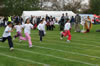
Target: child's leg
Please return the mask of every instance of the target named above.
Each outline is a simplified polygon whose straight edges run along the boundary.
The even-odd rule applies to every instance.
[[[11,36],[9,36],[8,39],[8,43],[10,48],[13,48],[13,44]]]
[[[5,42],[7,38],[3,38],[5,37],[1,38],[0,37],[0,42]]]
[[[13,37],[15,38],[19,37],[19,32],[17,32],[17,34]]]
[[[53,25],[51,25],[51,30],[53,30]]]
[[[22,34],[20,37],[20,40],[22,40],[26,41],[27,39],[27,37],[22,37]],[[26,34],[25,33],[25,35],[26,35]]]
[[[64,32],[61,32],[61,38],[63,38],[63,34],[62,33]]]
[[[26,36],[28,40],[29,44],[29,46],[32,46],[32,43],[30,35],[27,33],[25,33]]]
[[[2,42],[3,38],[0,38],[0,42]]]
[[[52,25],[52,31],[54,29],[54,25]]]
[[[40,41],[42,41],[42,36],[40,36]]]
[[[51,30],[51,25],[49,25],[49,30]]]
[[[21,39],[22,35],[21,31],[20,33],[19,31],[19,39]]]
[[[49,26],[47,24],[47,30],[49,30]]]
[[[40,37],[40,41],[42,41],[43,31],[39,31]]]
[[[62,32],[62,34],[65,38],[67,35],[67,31],[63,31],[65,32]]]
[[[68,37],[67,41],[68,40],[71,40],[71,36],[70,31],[67,31]]]

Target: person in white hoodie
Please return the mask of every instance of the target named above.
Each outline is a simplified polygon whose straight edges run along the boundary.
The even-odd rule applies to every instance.
[[[37,27],[39,31],[40,41],[41,43],[42,41],[42,39],[44,35],[45,27],[44,28],[45,24],[43,22],[45,21],[42,20],[38,26],[39,27]]]

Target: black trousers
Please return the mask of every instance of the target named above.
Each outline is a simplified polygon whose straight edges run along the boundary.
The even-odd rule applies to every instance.
[[[55,25],[51,25],[51,30],[53,30],[54,26]]]
[[[49,25],[47,25],[47,30],[51,30],[51,26]]]
[[[40,41],[42,41],[42,37],[44,36],[44,31],[40,30],[39,31]]]
[[[60,25],[60,31],[63,31],[64,29],[64,25]]]
[[[13,47],[12,37],[10,36],[1,38],[0,39],[1,42],[6,42],[4,41],[8,40],[8,43],[10,48]]]

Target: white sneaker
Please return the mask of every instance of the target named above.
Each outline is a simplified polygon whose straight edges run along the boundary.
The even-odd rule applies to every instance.
[[[0,40],[1,41],[2,41],[1,37]]]
[[[61,35],[63,31],[61,31],[60,34]]]
[[[64,38],[60,37],[61,40]]]
[[[42,42],[41,40],[40,43]]]
[[[73,31],[76,32],[78,31]]]
[[[31,46],[28,47],[31,48],[32,48],[32,44]]]
[[[67,43],[70,43],[70,40],[67,40]]]
[[[65,37],[68,38],[68,36]]]
[[[19,42],[22,42],[22,40],[19,40]]]
[[[61,31],[60,34],[61,37],[63,31]],[[61,40],[64,38],[60,37]]]
[[[12,47],[11,46],[10,51],[13,51],[15,49]]]
[[[15,40],[15,37],[13,37],[13,40]]]

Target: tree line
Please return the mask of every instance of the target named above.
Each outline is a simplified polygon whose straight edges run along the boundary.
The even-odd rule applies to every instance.
[[[11,15],[21,15],[23,11],[30,11],[37,10],[41,10],[41,0],[0,0],[0,15],[6,16]],[[59,9],[59,4],[55,2],[54,1],[54,6],[58,7],[57,8],[57,10],[65,10],[65,11],[69,10],[74,12],[77,13],[78,13],[80,8],[82,10],[81,13],[87,13],[96,14],[100,14],[100,10],[99,3],[100,5],[100,0],[89,0],[89,5],[82,5],[81,2],[85,1],[83,0],[67,0],[67,5],[64,4],[63,7],[64,5],[63,9]]]
[[[39,6],[39,0],[1,0],[0,4],[1,4],[0,11],[0,15],[8,16],[9,15],[21,15],[23,11],[28,11],[39,10],[40,9]],[[3,3],[1,3],[1,2],[2,2]]]

